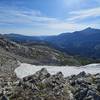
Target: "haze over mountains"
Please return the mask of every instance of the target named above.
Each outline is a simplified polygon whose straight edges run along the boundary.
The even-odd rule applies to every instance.
[[[77,31],[70,33],[63,33],[59,35],[53,36],[27,36],[16,34],[5,34],[4,36],[13,41],[20,43],[33,44],[37,44],[48,45],[59,50],[64,52],[68,54],[75,55],[79,56],[86,57],[94,59],[100,59],[100,29],[96,29],[88,27],[88,28],[85,29],[81,31]]]

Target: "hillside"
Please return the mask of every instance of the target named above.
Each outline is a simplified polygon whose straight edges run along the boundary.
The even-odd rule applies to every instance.
[[[0,82],[1,88],[0,99],[3,100],[100,100],[100,73],[96,74],[86,74],[84,71],[76,75],[72,75],[68,77],[64,77],[63,73],[61,72],[59,72],[53,75],[48,72],[45,68],[42,68],[42,69],[34,73],[33,75],[27,76],[21,79],[17,79],[16,81],[7,80],[1,79],[4,80]]]
[[[3,55],[4,54],[8,53],[9,55],[13,57],[17,60],[21,62],[32,63],[30,64],[41,65],[67,65],[65,64],[72,65],[80,65],[80,64],[73,56],[67,55],[59,51],[49,47],[50,46],[42,45],[35,45],[33,44],[29,45],[28,43],[28,46],[26,45],[19,44],[15,42],[13,42],[9,40],[4,37],[1,36],[0,39],[0,50],[1,51],[0,53],[2,54],[3,51]]]
[[[100,51],[99,53],[100,49],[100,30],[98,29],[86,28],[88,29],[81,30],[83,31],[78,31],[71,33],[64,33],[59,35],[55,37],[53,37],[46,39],[46,41],[51,43],[51,45],[63,51],[73,55],[78,55],[91,58],[95,59],[99,59],[100,57]]]
[[[36,100],[93,100],[99,100],[100,98],[100,74],[87,74],[82,70],[89,71],[89,68],[91,68],[91,72],[99,72],[99,64],[95,64],[85,67],[79,65],[82,65],[95,62],[94,61],[94,60],[84,58],[77,56],[72,56],[66,53],[66,54],[58,50],[54,49],[55,46],[52,43],[54,43],[53,41],[49,44],[47,40],[43,37],[46,41],[41,40],[33,42],[25,42],[26,40],[24,42],[12,41],[4,36],[5,35],[0,35],[0,87],[0,99],[3,100],[20,100],[24,99],[27,100],[31,99]],[[48,67],[48,72],[44,67],[36,72],[36,67],[39,69],[41,67],[36,65],[45,65]],[[18,73],[24,74],[26,75],[22,78],[18,77]],[[64,77],[63,72],[71,74],[71,76],[68,75],[68,77]],[[73,65],[81,66],[80,67],[82,72],[81,73],[78,72],[79,68],[74,66]],[[54,68],[55,70],[54,70],[50,73],[49,74],[50,68]],[[64,66],[64,70],[61,66],[63,65],[71,65],[73,66]],[[32,69],[28,69],[31,67],[27,66],[33,64],[31,65],[33,65]],[[57,73],[52,75],[53,74],[50,74],[56,72],[54,71],[56,70]],[[27,65],[25,67],[25,63],[29,63]],[[57,68],[55,68],[54,64],[55,65],[57,65]],[[28,71],[29,71],[33,72],[29,74]],[[94,67],[96,70],[93,70],[93,67]],[[57,72],[57,70],[60,70],[60,72]],[[78,74],[76,75],[75,73],[80,73]],[[49,36],[50,42],[51,40]],[[24,64],[24,66],[20,65]],[[28,73],[28,77],[27,75],[26,73]],[[52,66],[48,66],[47,65],[50,65]],[[27,67],[27,70],[25,70],[26,68]],[[21,62],[22,62],[24,63],[20,63]]]
[[[100,49],[100,29],[87,28],[81,31],[77,31],[70,33],[63,33],[59,35],[55,36],[37,36],[39,37],[35,36],[26,36],[15,34],[6,34],[5,36],[10,39],[10,40],[15,41],[19,43],[26,43],[30,42],[31,43],[35,43],[48,44],[52,47],[62,51],[68,54],[77,56],[78,55],[84,57],[91,58],[95,60],[100,59],[100,51],[99,53]]]

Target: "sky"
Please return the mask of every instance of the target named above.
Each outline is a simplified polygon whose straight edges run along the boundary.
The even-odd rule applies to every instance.
[[[37,35],[35,36],[44,35],[56,35],[61,33],[70,32],[76,31],[84,29],[88,27],[96,28],[100,28],[100,0],[0,0],[0,33],[4,34],[13,33],[21,34],[26,35]]]

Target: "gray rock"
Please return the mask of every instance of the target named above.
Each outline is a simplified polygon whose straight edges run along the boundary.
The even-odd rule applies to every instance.
[[[78,92],[76,92],[75,96],[76,100],[83,100],[87,94],[88,89],[87,88],[83,88],[83,89],[78,90]]]
[[[100,83],[98,84],[97,85],[97,89],[100,93]]]
[[[8,97],[4,95],[5,96],[2,96],[1,100],[9,100],[9,98]]]
[[[81,72],[76,76],[81,77],[85,77],[86,75],[87,74],[83,71],[84,72]]]

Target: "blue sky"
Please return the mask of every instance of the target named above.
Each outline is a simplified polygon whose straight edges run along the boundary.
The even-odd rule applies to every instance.
[[[52,35],[59,34],[65,32],[70,32],[74,31],[81,30],[88,27],[99,28],[100,28],[100,0],[0,0],[0,33],[7,33],[5,34],[11,33],[15,33],[27,35]]]

